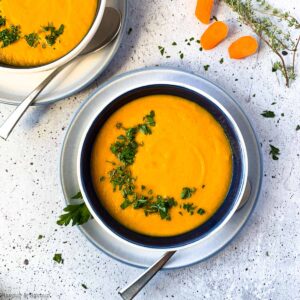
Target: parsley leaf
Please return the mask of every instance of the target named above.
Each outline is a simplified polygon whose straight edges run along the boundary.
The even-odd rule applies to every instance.
[[[2,42],[2,48],[4,48],[17,41],[20,39],[20,27],[18,26],[11,25],[10,28],[7,28],[1,31],[0,32],[0,42]]]
[[[299,131],[300,129],[300,125],[297,125],[296,127],[296,131]]]
[[[6,24],[6,18],[0,15],[0,27],[3,26],[7,25]]]
[[[211,65],[205,65],[203,66],[205,71],[209,71],[208,70],[210,66]]]
[[[278,160],[279,158],[278,156],[280,155],[280,151],[279,148],[276,147],[270,144],[270,150],[269,154],[271,155],[273,160]]]
[[[34,33],[31,33],[27,35],[25,35],[25,39],[28,45],[31,47],[36,48],[39,43],[39,38],[38,34],[33,32]]]
[[[193,203],[187,203],[183,204],[183,209],[184,209],[191,215],[195,214],[194,213],[194,211],[196,208]]]
[[[59,221],[58,219],[57,224],[61,226],[65,225],[66,226],[70,224],[70,222],[72,226],[77,225],[81,225],[89,221],[92,217],[92,216],[87,207],[85,203],[80,203],[82,204],[73,204],[69,205],[63,209],[64,213],[65,211],[66,213],[59,216]],[[82,199],[82,195],[80,191],[77,194],[70,198],[73,199]]]
[[[197,211],[198,214],[201,215],[205,214],[205,210],[201,208],[200,207]]]
[[[64,33],[65,26],[62,23],[58,29],[56,29],[52,24],[48,24],[48,26],[44,26],[43,29],[46,31],[50,31],[50,34],[46,35],[45,38],[49,46],[53,46],[56,42],[57,38]]]
[[[53,259],[53,260],[59,264],[63,264],[64,263],[64,259],[62,258],[62,254],[60,253],[55,253]]]
[[[88,289],[86,285],[85,284],[81,284],[81,285],[84,289]]]
[[[181,199],[186,199],[191,197],[192,195],[192,194],[196,192],[196,188],[193,188],[185,187],[182,189],[181,196],[180,194]]]
[[[266,118],[274,118],[275,117],[275,113],[272,111],[265,110],[261,115]]]

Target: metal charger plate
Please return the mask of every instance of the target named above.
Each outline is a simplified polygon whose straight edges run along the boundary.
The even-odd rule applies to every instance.
[[[107,0],[106,5],[108,7],[113,7],[119,10],[122,16],[122,22],[120,32],[116,39],[110,44],[100,51],[77,59],[68,66],[57,76],[51,82],[39,96],[33,105],[49,104],[68,97],[80,91],[90,84],[103,72],[114,56],[120,45],[126,29],[127,7],[127,0]],[[51,71],[24,73],[20,73],[8,72],[4,70],[0,70],[0,103],[15,105],[17,105],[48,76]]]
[[[205,239],[190,247],[179,251],[173,256],[164,269],[173,269],[188,266],[206,259],[220,251],[238,234],[250,216],[255,206],[261,188],[262,172],[262,166],[260,150],[255,134],[248,120],[236,102],[222,90],[210,82],[200,77],[179,70],[167,68],[149,68],[125,73],[112,79],[101,86],[81,105],[68,128],[62,148],[60,166],[60,173],[63,192],[67,203],[72,196],[78,192],[77,165],[78,147],[85,131],[101,109],[114,99],[130,90],[143,86],[161,84],[178,85],[200,93],[209,98],[214,98],[224,106],[234,118],[245,140],[249,162],[248,180],[251,184],[251,190],[248,201],[240,210],[236,212],[225,226],[209,238]],[[93,219],[87,223],[78,227],[81,231],[96,247],[117,260],[138,267],[150,267],[164,252],[152,249],[140,248],[122,241],[107,233],[105,229]]]

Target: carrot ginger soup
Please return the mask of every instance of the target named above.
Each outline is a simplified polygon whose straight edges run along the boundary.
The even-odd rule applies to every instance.
[[[11,65],[20,66],[35,66],[45,64],[53,61],[63,56],[77,46],[87,33],[93,23],[97,8],[98,0],[0,0],[0,61]]]
[[[232,174],[232,155],[230,145],[223,129],[210,113],[198,105],[192,102],[179,97],[167,95],[155,95],[141,98],[126,104],[109,117],[101,129],[95,141],[93,148],[91,160],[91,169],[94,186],[100,201],[113,218],[131,230],[151,236],[171,236],[180,234],[191,230],[208,220],[217,210],[225,199],[230,185]]]

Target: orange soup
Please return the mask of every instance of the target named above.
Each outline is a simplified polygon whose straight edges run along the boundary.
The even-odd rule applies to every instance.
[[[94,187],[102,204],[111,215],[115,219],[129,229],[149,236],[174,236],[191,230],[207,221],[218,209],[223,202],[229,189],[232,175],[232,154],[229,142],[223,129],[210,113],[195,103],[179,97],[168,95],[152,95],[135,100],[125,105],[110,116],[101,129],[96,138],[91,157],[91,169]]]

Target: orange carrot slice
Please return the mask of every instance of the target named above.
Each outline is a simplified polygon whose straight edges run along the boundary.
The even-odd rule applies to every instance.
[[[220,21],[216,21],[208,27],[201,37],[200,42],[203,49],[208,50],[212,49],[215,47],[227,37],[228,31],[228,27],[225,23]]]
[[[209,24],[211,15],[211,12],[213,8],[214,0],[198,0],[197,2],[195,14],[198,19],[203,23],[205,24]]]
[[[256,39],[251,36],[244,36],[238,39],[229,46],[228,50],[230,58],[235,59],[241,59],[246,57],[252,55],[257,52],[258,47],[258,43]]]

